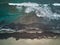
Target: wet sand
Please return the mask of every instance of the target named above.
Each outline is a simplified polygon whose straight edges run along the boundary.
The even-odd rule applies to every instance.
[[[0,40],[0,45],[60,45],[60,39],[22,39],[16,40],[13,38],[10,38],[6,39]]]

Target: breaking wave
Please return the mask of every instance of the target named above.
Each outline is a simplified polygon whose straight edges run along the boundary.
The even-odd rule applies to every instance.
[[[48,17],[50,19],[59,19],[60,15],[60,14],[57,13],[52,11],[51,6],[50,8],[50,4],[41,4],[29,2],[26,2],[22,3],[7,3],[10,5],[14,5],[15,6],[16,4],[16,8],[19,10],[22,9],[23,6],[26,7],[24,11],[26,12],[24,13],[29,13],[34,12],[35,13],[37,17]],[[55,6],[59,6],[60,4],[58,3],[54,3],[51,5]]]

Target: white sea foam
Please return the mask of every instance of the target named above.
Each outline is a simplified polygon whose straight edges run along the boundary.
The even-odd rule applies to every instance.
[[[56,6],[60,6],[60,3],[53,3],[52,5]]]
[[[53,13],[50,6],[47,6],[50,4],[41,4],[28,2],[23,2],[25,3],[9,3],[9,5],[17,5],[18,8],[16,9],[19,9],[23,6],[25,6],[26,7],[25,12],[25,13],[29,13],[33,11],[34,13],[35,11],[36,16],[39,17],[47,17],[51,19],[58,19],[60,16],[60,14],[58,14],[55,12]],[[52,5],[56,6],[60,6],[60,4],[58,3],[53,3]],[[20,7],[20,8],[18,7],[19,5]]]
[[[42,4],[40,4],[28,2],[28,5],[25,1],[24,3],[8,3],[9,5],[13,5],[24,6],[38,6]],[[60,6],[60,3],[53,3],[52,5],[56,6]],[[44,6],[51,5],[49,4],[44,4]]]
[[[39,4],[35,3],[29,3],[31,2],[25,3],[26,2],[22,3],[8,3],[9,5],[13,5],[24,6],[39,6]]]
[[[35,10],[31,7],[27,7],[25,10],[25,13],[29,13]]]

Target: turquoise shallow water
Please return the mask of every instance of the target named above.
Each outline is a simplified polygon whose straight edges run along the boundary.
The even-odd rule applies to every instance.
[[[45,0],[36,0],[38,1],[34,0],[0,0],[0,22],[4,21],[5,23],[3,24],[8,24],[12,22],[18,18],[21,14],[16,12],[18,12],[17,9],[15,13],[13,13],[15,12],[11,13],[11,9],[13,9],[7,4],[11,2],[14,3],[12,2],[18,3],[27,2],[31,2],[40,3],[44,4],[42,3],[50,3],[59,2],[59,0],[49,0],[51,1]],[[16,9],[16,8],[15,7],[15,9]]]
[[[12,12],[12,10],[11,6],[8,5],[8,3],[3,3],[1,4],[0,5],[0,21],[1,25],[4,25],[9,24],[16,20],[19,16],[20,18],[20,16],[22,14],[18,13],[17,9],[16,12]],[[16,9],[16,8],[15,7],[15,9]],[[13,9],[13,11],[14,11],[14,10]]]

